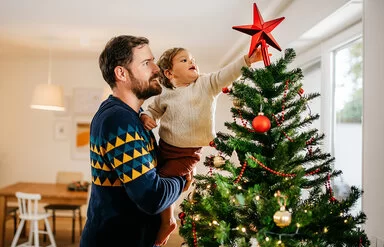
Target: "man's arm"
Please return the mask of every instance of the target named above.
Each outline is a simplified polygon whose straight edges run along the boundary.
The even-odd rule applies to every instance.
[[[177,200],[183,190],[185,183],[185,179],[181,177],[161,178],[156,172],[157,157],[156,156],[156,142],[155,138],[151,132],[144,130],[143,126],[136,114],[128,115],[117,110],[108,120],[103,131],[103,137],[105,140],[103,157],[108,160],[112,168],[122,183],[129,197],[140,209],[149,214],[156,214],[164,210]]]
[[[132,181],[125,184],[124,186],[126,190],[128,195],[136,204],[141,210],[149,214],[157,214],[161,212],[175,202],[178,198],[182,192],[185,184],[185,179],[181,177],[177,177],[163,178],[157,174],[155,169],[152,170],[139,177]]]

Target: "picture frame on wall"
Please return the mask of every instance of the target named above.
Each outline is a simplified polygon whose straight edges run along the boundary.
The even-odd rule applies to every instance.
[[[90,150],[90,131],[91,117],[74,117],[73,119],[72,128],[71,139],[72,137],[71,144],[71,155],[73,159],[76,159],[89,160]]]
[[[68,139],[70,135],[70,123],[69,119],[59,119],[55,121],[54,126],[54,139],[58,141],[61,141],[68,140]]]

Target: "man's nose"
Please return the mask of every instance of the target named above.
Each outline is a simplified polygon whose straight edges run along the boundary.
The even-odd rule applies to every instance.
[[[156,63],[153,63],[152,70],[155,74],[156,73],[160,72],[160,69]]]

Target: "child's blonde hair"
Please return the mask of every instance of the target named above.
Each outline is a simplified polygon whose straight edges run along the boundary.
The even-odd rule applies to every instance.
[[[173,65],[172,61],[173,59],[179,52],[187,50],[184,48],[176,47],[167,50],[162,54],[157,63],[161,71],[161,75],[162,79],[161,80],[161,84],[167,88],[173,89],[175,88],[174,86],[169,79],[165,76],[164,71],[172,69]]]

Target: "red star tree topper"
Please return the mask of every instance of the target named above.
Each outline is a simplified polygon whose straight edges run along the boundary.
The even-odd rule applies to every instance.
[[[253,5],[253,24],[251,25],[233,26],[232,28],[236,30],[247,34],[252,36],[250,48],[248,56],[251,56],[252,54],[259,45],[261,45],[261,49],[265,66],[269,66],[270,62],[267,43],[268,44],[280,51],[282,50],[270,32],[279,24],[285,19],[285,17],[281,17],[270,21],[264,22],[255,2]]]

